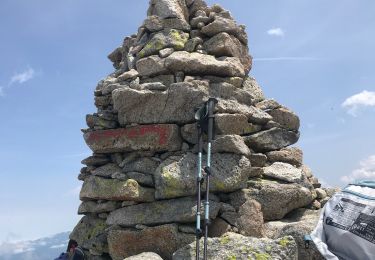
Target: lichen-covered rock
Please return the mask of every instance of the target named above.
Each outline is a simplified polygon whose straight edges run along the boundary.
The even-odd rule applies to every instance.
[[[310,248],[306,249],[304,243],[303,238],[306,234],[310,234],[315,228],[319,219],[320,214],[320,210],[297,209],[289,214],[285,219],[277,221],[272,221],[265,223],[266,236],[270,238],[275,239],[286,236],[292,236],[295,240],[297,244],[298,248],[298,259],[309,260],[324,260],[324,259],[316,248],[314,243],[310,243]]]
[[[152,37],[145,45],[142,50],[138,54],[138,58],[143,58],[154,54],[158,54],[159,51],[166,48],[172,48],[176,50],[183,50],[189,38],[189,34],[182,31],[173,29],[169,29],[155,34]]]
[[[113,179],[107,179],[91,176],[86,178],[82,187],[80,194],[80,199],[83,200],[94,200],[92,199],[101,200],[124,201],[129,201],[148,202],[154,200],[154,189],[142,187],[136,181],[131,179],[124,181]]]
[[[123,229],[111,230],[108,235],[108,244],[111,257],[115,260],[122,260],[127,257],[135,255],[144,252],[152,252],[156,253],[166,260],[171,259],[173,252],[185,245],[190,243],[196,239],[194,235],[182,233],[178,232],[178,226],[173,224],[159,226],[146,228],[142,230]]]
[[[281,219],[288,213],[294,209],[306,206],[312,202],[314,198],[310,190],[298,184],[287,184],[274,181],[265,180],[249,181],[249,188],[231,194],[231,204],[235,206],[243,204],[247,200],[254,199],[260,203],[262,207],[263,216],[265,220],[276,220]]]
[[[179,128],[177,125],[167,124],[161,124],[157,125],[141,125],[132,127],[122,128],[111,130],[103,130],[84,133],[84,138],[87,144],[94,152],[101,153],[106,153],[127,152],[137,150],[166,151],[175,151],[181,149],[182,141],[179,134]]]
[[[212,56],[198,53],[191,53],[184,51],[178,51],[173,53],[165,59],[165,66],[171,71],[177,72],[178,71],[182,71],[187,74],[194,75],[204,74],[211,75],[215,75],[225,77],[231,77],[236,76],[243,77],[245,74],[244,68],[242,64],[238,58],[232,57],[226,57],[216,58]]]
[[[245,138],[245,141],[250,148],[256,151],[265,152],[274,150],[278,150],[293,144],[297,142],[299,138],[299,133],[298,133],[280,128],[274,128],[256,133]]]
[[[298,260],[298,251],[296,243],[291,236],[287,236],[274,240],[263,238],[258,238],[248,237],[238,234],[230,232],[219,238],[209,238],[208,243],[207,259],[212,260],[244,259],[258,259],[287,260]],[[194,242],[180,249],[173,254],[173,260],[182,260],[195,259],[196,244]],[[200,248],[201,246],[202,248],[201,252],[203,252],[203,241],[201,240]]]
[[[112,225],[118,225],[126,227],[133,227],[138,224],[149,225],[154,225],[170,223],[189,223],[194,222],[197,209],[197,203],[195,198],[190,197],[176,199],[157,201],[149,203],[144,203],[126,207],[111,212],[107,220],[107,224]],[[210,218],[213,219],[217,216],[221,204],[214,201],[210,201]],[[201,213],[204,212],[202,203]]]
[[[194,195],[196,192],[196,166],[197,155],[192,153],[188,153],[181,156],[172,156],[170,157],[160,164],[154,174],[156,191],[155,195],[157,199],[163,199]],[[212,155],[212,175],[210,181],[210,192],[231,192],[243,188],[250,173],[250,162],[245,156],[232,154],[219,154],[221,153]]]
[[[88,250],[92,249],[96,247],[102,249],[101,253],[108,252],[108,250],[105,239],[106,237],[105,229],[107,227],[104,220],[91,216],[84,216],[75,227],[69,237],[71,239],[76,241],[82,247]],[[104,240],[102,239],[104,235]]]

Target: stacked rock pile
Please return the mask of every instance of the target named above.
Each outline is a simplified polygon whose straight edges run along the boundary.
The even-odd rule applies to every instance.
[[[311,230],[319,213],[319,209],[329,196],[302,161],[302,150],[292,146],[299,138],[300,121],[297,115],[274,100],[266,99],[256,80],[248,75],[252,65],[252,59],[248,51],[248,40],[245,27],[236,23],[229,12],[218,5],[208,7],[203,0],[151,0],[148,16],[136,34],[125,38],[122,45],[109,55],[116,71],[100,82],[94,93],[97,112],[86,117],[88,128],[83,130],[86,143],[94,154],[81,162],[87,166],[82,168],[79,177],[83,184],[80,194],[81,204],[77,213],[85,215],[70,235],[84,248],[90,259],[120,259],[146,252],[155,252],[165,259],[171,259],[174,252],[195,241],[196,184],[196,168],[197,138],[194,110],[210,97],[216,97],[219,101],[216,108],[215,130],[217,135],[213,145],[212,168],[210,225],[209,234],[212,245],[220,246],[231,245],[240,239],[243,250],[223,251],[218,259],[236,259],[236,254],[256,259],[257,255],[274,259],[295,259],[299,247],[299,259],[317,259],[314,254],[303,251],[303,243],[295,226],[304,227],[307,233]],[[174,259],[194,259],[194,243],[175,253]],[[313,215],[313,220],[304,225],[299,222],[306,218],[310,220]],[[249,244],[264,246],[250,250]]]

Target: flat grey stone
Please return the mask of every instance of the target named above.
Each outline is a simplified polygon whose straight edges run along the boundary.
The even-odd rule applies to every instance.
[[[126,227],[132,227],[138,224],[149,225],[157,225],[169,223],[189,223],[194,222],[197,208],[196,197],[185,197],[185,198],[157,201],[149,203],[143,203],[115,210],[116,211],[111,212],[106,222],[109,225],[118,225]],[[210,218],[213,219],[217,216],[221,204],[210,200]],[[203,203],[202,204],[201,212],[204,214]]]
[[[218,59],[210,55],[201,54],[197,53],[191,53],[183,51],[177,51],[172,54],[166,58],[165,63],[166,68],[174,72],[178,71],[182,71],[186,74],[194,75],[197,74],[201,75],[202,74],[214,75],[226,77],[230,77],[234,76],[243,77],[245,73],[243,66],[238,58],[232,57],[225,57]]]
[[[273,128],[268,130],[259,132],[249,136],[245,138],[246,144],[252,149],[256,151],[264,152],[276,150],[289,146],[297,142],[299,138],[299,133],[294,132],[279,128]]]

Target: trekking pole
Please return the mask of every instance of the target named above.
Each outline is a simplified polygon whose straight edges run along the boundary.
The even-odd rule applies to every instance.
[[[204,260],[208,259],[207,258],[207,250],[208,230],[208,226],[210,222],[209,215],[209,191],[211,171],[211,144],[213,139],[214,131],[214,110],[215,106],[218,101],[214,98],[209,98],[209,99],[206,104],[207,104],[207,118],[208,122],[207,133],[208,137],[207,144],[207,165],[204,169],[206,174],[206,187],[205,206],[205,210],[204,229],[205,227],[204,233],[205,237],[204,238]]]
[[[211,174],[211,143],[213,138],[214,112],[214,108],[217,101],[215,98],[209,98],[209,100],[201,107],[196,111],[195,118],[197,121],[198,143],[198,152],[197,175],[197,201],[196,224],[196,259],[199,260],[200,250],[200,239],[204,233],[204,255],[203,259],[206,260],[207,258],[207,242],[208,236],[209,214],[209,177]],[[202,230],[201,225],[201,187],[204,179],[202,175],[202,163],[203,141],[203,133],[207,133],[208,137],[207,152],[207,165],[204,169],[206,181],[206,193],[204,207],[205,216],[204,221],[204,231]]]
[[[201,185],[203,181],[202,174],[202,154],[203,134],[200,122],[198,121],[197,127],[198,137],[198,153],[197,174],[197,201],[196,222],[196,259],[198,260],[199,259],[200,249],[200,239],[202,235],[201,222],[201,211],[200,213],[201,205]]]

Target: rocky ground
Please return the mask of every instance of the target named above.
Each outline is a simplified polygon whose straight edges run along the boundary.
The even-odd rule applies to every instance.
[[[194,110],[210,97],[217,98],[215,129],[217,135],[213,143],[212,172],[210,206],[209,259],[322,259],[314,249],[304,249],[302,235],[312,232],[319,215],[319,210],[335,190],[322,188],[318,180],[303,162],[303,153],[299,148],[291,146],[299,140],[300,120],[294,112],[274,100],[266,98],[256,80],[249,75],[252,65],[252,58],[249,54],[247,36],[244,25],[238,25],[229,12],[218,5],[210,7],[202,0],[151,0],[148,15],[136,34],[125,38],[121,46],[115,49],[109,56],[116,70],[98,84],[94,93],[97,112],[86,116],[88,128],[83,130],[85,141],[94,154],[81,162],[86,166],[82,168],[78,178],[83,181],[80,197],[82,201],[77,213],[84,215],[70,236],[83,246],[90,259],[194,259],[195,214],[198,209],[195,201],[196,187],[197,127],[194,118]]]

